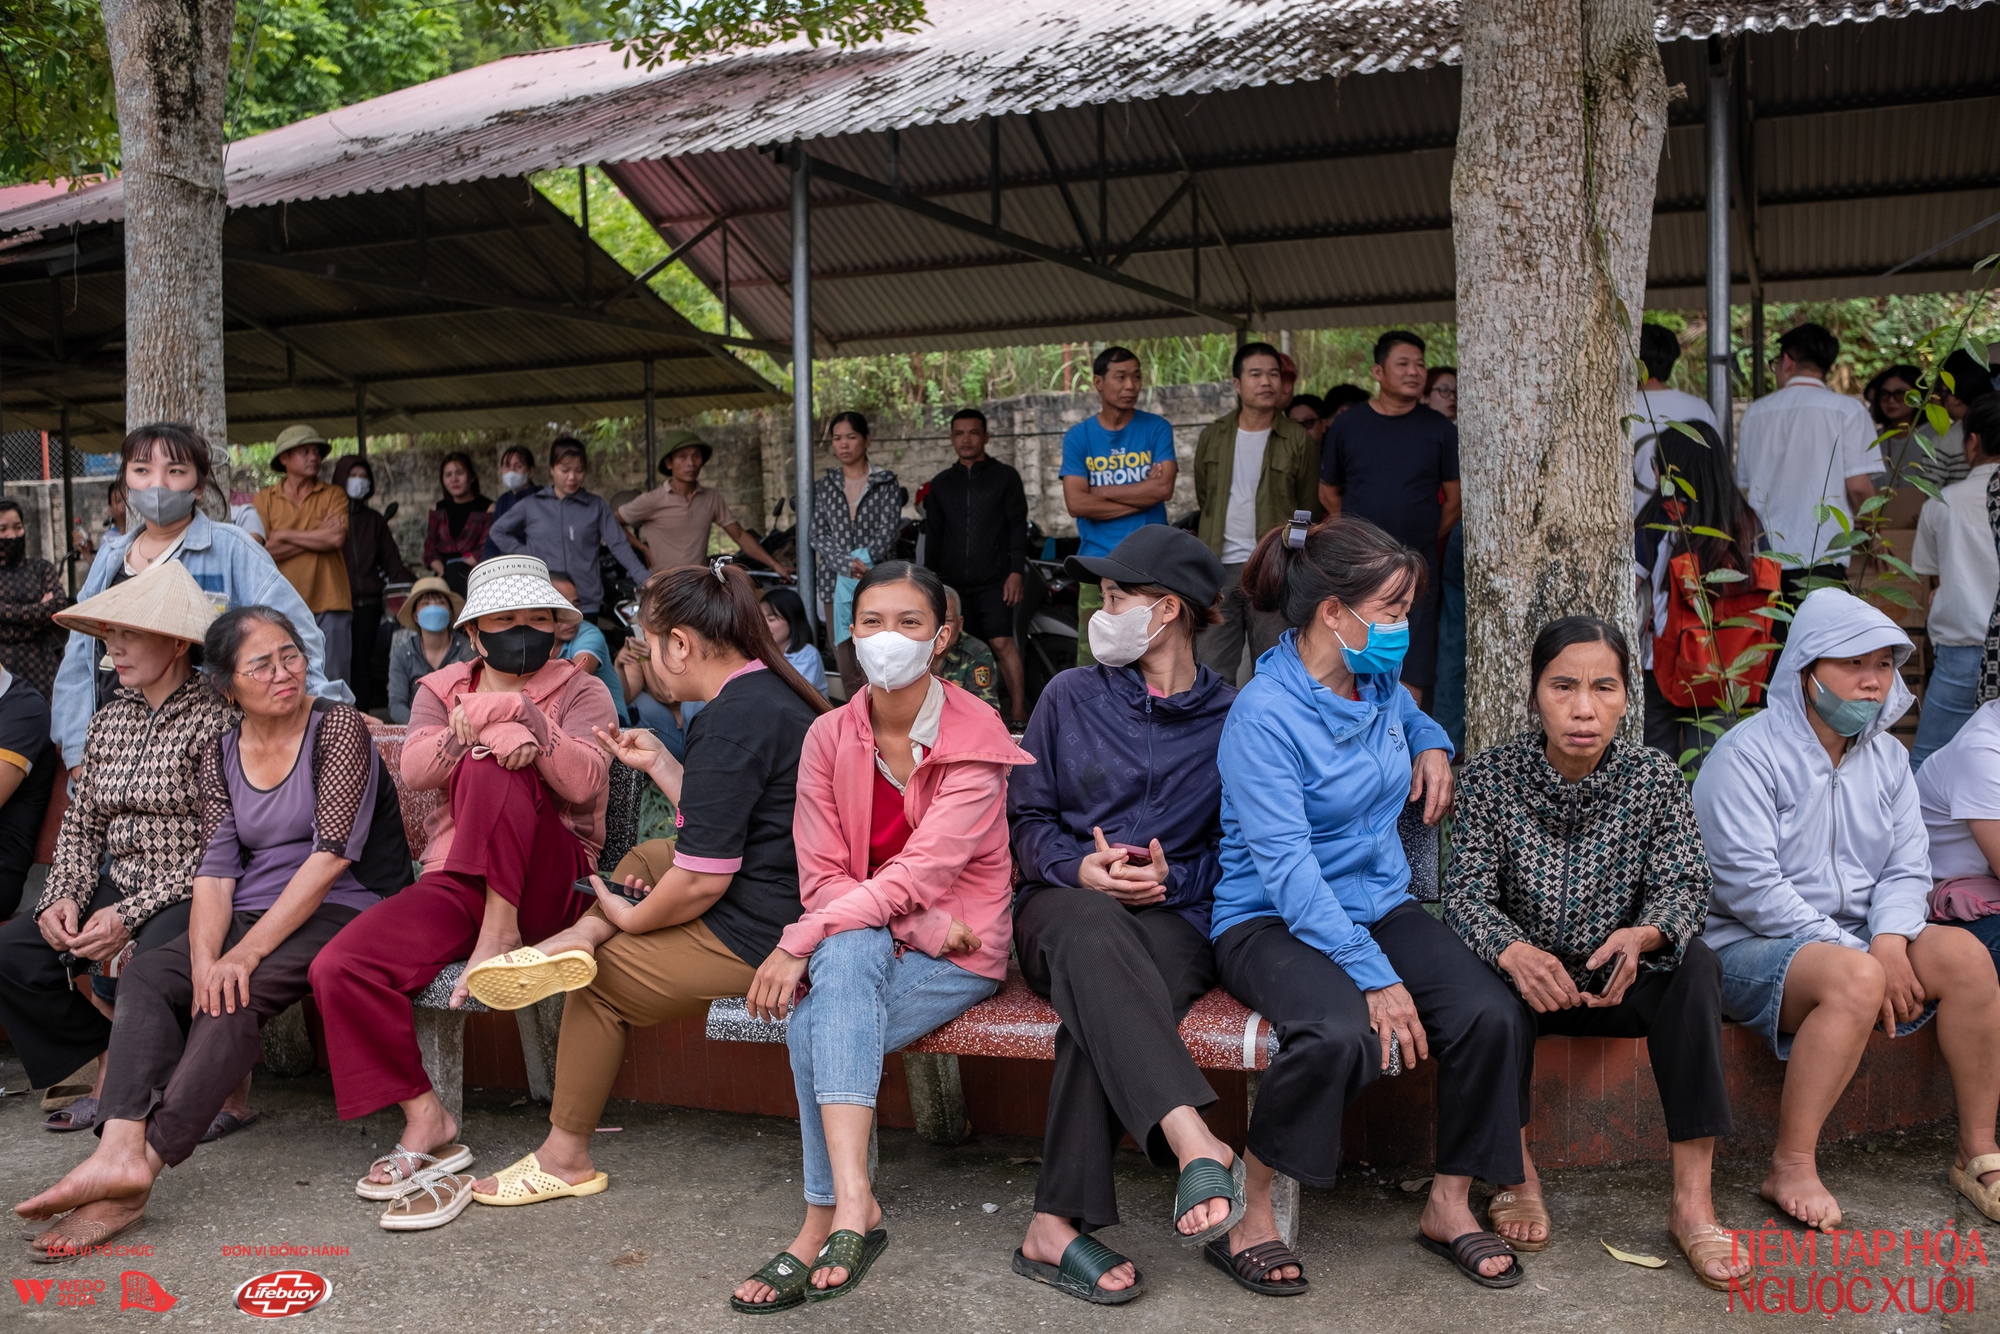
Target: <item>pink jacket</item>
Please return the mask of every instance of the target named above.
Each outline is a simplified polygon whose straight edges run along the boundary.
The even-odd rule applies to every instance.
[[[557,800],[560,819],[594,853],[602,848],[610,761],[593,736],[592,727],[617,728],[617,718],[607,689],[601,681],[569,660],[551,658],[517,693],[474,693],[471,686],[482,659],[453,663],[420,679],[414,698],[402,758],[403,784],[414,791],[445,786],[459,760],[470,751],[453,737],[448,722],[453,706],[462,701],[483,747],[504,755],[531,740],[540,748],[535,770]],[[427,816],[424,866],[428,871],[444,864],[455,828],[448,801]]]
[[[807,958],[821,940],[840,931],[887,926],[897,941],[939,958],[953,917],[965,922],[982,941],[977,952],[951,959],[980,976],[1004,980],[1011,939],[1012,865],[1005,808],[1009,768],[1036,762],[1017,747],[993,708],[949,683],[936,745],[913,771],[904,793],[904,814],[913,831],[903,850],[870,878],[867,869],[875,779],[875,750],[866,692],[816,720],[807,733],[800,762],[794,823],[803,916],[782,933],[780,949]]]

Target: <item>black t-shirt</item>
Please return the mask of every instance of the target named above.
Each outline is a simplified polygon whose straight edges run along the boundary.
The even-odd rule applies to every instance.
[[[732,952],[754,968],[777,947],[782,930],[802,916],[793,828],[798,766],[806,733],[817,715],[788,685],[769,670],[755,670],[732,680],[694,716],[688,727],[675,863],[697,872],[733,872],[732,884],[701,919]]]
[[[0,764],[11,765],[25,776],[0,811],[0,919],[12,915],[20,899],[60,762],[60,751],[50,739],[51,712],[42,694],[15,676],[0,697]]]
[[[1459,479],[1458,439],[1454,422],[1422,403],[1401,416],[1386,416],[1365,402],[1339,414],[1328,427],[1322,448],[1321,481],[1343,487],[1342,512],[1369,520],[1435,562],[1442,513],[1439,494],[1442,483]]]

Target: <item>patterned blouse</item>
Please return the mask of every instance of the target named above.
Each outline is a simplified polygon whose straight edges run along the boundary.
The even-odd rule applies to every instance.
[[[1510,944],[1521,940],[1558,957],[1580,990],[1598,986],[1584,963],[1615,929],[1652,924],[1666,937],[1667,947],[1642,957],[1641,971],[1673,970],[1705,921],[1711,877],[1685,780],[1667,755],[1615,739],[1596,770],[1578,783],[1567,782],[1546,760],[1544,735],[1538,729],[1480,754],[1465,766],[1457,788],[1450,863],[1443,888],[1444,918],[1478,956],[1493,965]]]
[[[901,489],[896,474],[885,468],[871,469],[862,498],[851,517],[840,467],[828,469],[814,487],[810,546],[815,560],[815,586],[819,602],[831,604],[837,578],[847,570],[853,550],[866,547],[874,564],[891,558],[903,520]]]
[[[423,552],[423,562],[427,567],[434,561],[449,562],[469,556],[478,559],[487,540],[495,517],[490,508],[466,514],[459,533],[452,534],[449,514],[442,504],[429,510]]]
[[[68,632],[53,623],[53,615],[70,604],[55,564],[39,558],[25,558],[13,566],[0,566],[0,659],[17,676],[47,698],[52,698],[54,679],[68,640]]]
[[[199,777],[201,757],[209,743],[238,721],[240,714],[196,673],[153,711],[137,689],[121,688],[90,721],[82,761],[74,775],[75,793],[60,830],[47,883],[35,911],[37,916],[62,899],[72,900],[83,913],[97,887],[98,870],[108,857],[108,877],[123,896],[116,907],[128,930],[135,932],[154,914],[190,896],[194,871],[203,850]]]

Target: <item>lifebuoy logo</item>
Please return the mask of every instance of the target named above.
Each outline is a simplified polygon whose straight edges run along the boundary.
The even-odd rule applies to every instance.
[[[321,1275],[307,1271],[277,1271],[248,1280],[237,1289],[234,1297],[236,1308],[249,1315],[261,1318],[278,1318],[298,1315],[314,1309],[330,1298],[332,1290],[331,1282]]]

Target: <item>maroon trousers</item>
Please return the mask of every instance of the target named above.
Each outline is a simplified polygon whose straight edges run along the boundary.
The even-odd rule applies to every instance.
[[[592,902],[572,889],[574,881],[595,871],[594,855],[561,823],[554,800],[532,766],[509,772],[490,757],[461,761],[450,779],[449,796],[455,830],[447,860],[408,888],[362,913],[317,954],[310,971],[312,990],[324,1022],[339,1117],[352,1120],[431,1091],[416,1039],[410,998],[425,988],[445,966],[467,958],[478,939],[489,889],[516,907],[522,941],[536,942],[575,922]]]

